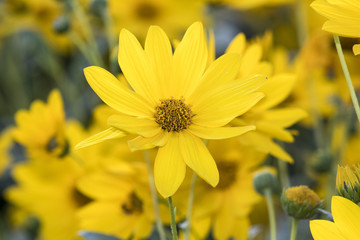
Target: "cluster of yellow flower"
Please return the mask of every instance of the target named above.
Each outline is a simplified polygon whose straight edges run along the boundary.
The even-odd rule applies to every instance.
[[[0,47],[9,46],[7,39],[25,29],[37,32],[58,52],[67,59],[74,59],[74,52],[79,51],[90,66],[84,69],[85,78],[92,89],[105,104],[96,106],[85,124],[66,116],[67,105],[78,104],[80,88],[76,83],[60,84],[49,95],[47,101],[34,100],[28,110],[18,110],[15,115],[15,125],[5,129],[0,136],[0,175],[10,174],[14,184],[6,184],[3,195],[7,205],[7,224],[16,229],[39,222],[35,240],[99,239],[93,235],[88,239],[88,232],[103,234],[100,239],[209,239],[265,239],[267,234],[274,240],[281,229],[277,227],[273,200],[277,199],[292,221],[291,240],[306,233],[296,233],[299,219],[320,218],[321,213],[336,222],[317,220],[309,222],[313,239],[355,239],[359,234],[359,208],[351,202],[360,203],[359,136],[354,110],[360,122],[360,110],[355,91],[359,89],[360,72],[358,68],[360,48],[356,41],[348,41],[354,52],[343,50],[338,36],[360,38],[360,0],[315,0],[311,7],[329,19],[322,29],[334,34],[336,49],[331,46],[331,35],[320,31],[323,21],[309,9],[311,1],[271,0],[176,1],[172,0],[6,0],[0,2],[0,27]],[[204,12],[226,7],[230,11],[258,11],[258,6],[295,6],[298,53],[291,56],[288,49],[280,47],[275,35],[269,32],[249,41],[243,32],[236,35],[221,54],[215,42],[216,33],[202,26],[211,26],[212,15]],[[317,193],[305,186],[289,187],[295,180],[288,170],[289,165],[296,174],[299,166],[303,174],[317,184],[309,184]],[[48,73],[59,80],[59,73],[66,75],[54,58],[49,63]],[[295,136],[313,133],[307,140],[299,141],[294,145]],[[347,166],[338,168],[336,182],[338,197],[333,197],[337,164]],[[269,221],[264,220],[266,213],[261,207],[267,202]],[[101,36],[107,41],[107,49],[102,49]],[[5,76],[16,76],[16,71],[10,71]],[[118,47],[114,36],[120,32]],[[116,55],[119,66],[112,66]]]

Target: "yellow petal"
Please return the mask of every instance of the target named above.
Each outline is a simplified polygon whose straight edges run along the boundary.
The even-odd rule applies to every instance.
[[[219,180],[219,173],[215,162],[205,145],[199,138],[194,136],[190,133],[185,130],[179,133],[179,141],[180,151],[186,164],[194,171],[203,179],[207,182],[214,187],[218,184]]]
[[[161,131],[161,132],[153,137],[147,138],[145,138],[141,136],[139,136],[127,142],[131,151],[133,151],[149,149],[156,147],[160,147],[164,146],[167,142],[168,138],[170,134],[165,131]]]
[[[144,137],[152,137],[160,133],[161,129],[159,125],[153,120],[152,120],[145,118],[139,118],[130,116],[122,115],[113,115],[108,118],[108,125],[131,133],[135,133],[140,135]]]
[[[355,38],[359,38],[360,36],[360,31],[356,26],[355,24],[347,25],[338,22],[328,21],[326,22],[325,22],[322,29],[325,31],[335,34],[345,37]]]
[[[230,204],[231,203],[228,198],[231,196],[224,196],[224,201],[221,208],[218,211],[214,224],[214,237],[217,239],[227,239],[231,236],[231,232],[234,226],[235,221],[235,217],[233,214],[233,207],[235,207]]]
[[[262,120],[275,125],[283,127],[288,127],[299,121],[304,118],[308,115],[307,112],[302,109],[298,108],[282,108],[280,109],[268,110],[262,113]]]
[[[50,107],[52,114],[54,114],[53,118],[59,121],[64,121],[65,117],[64,110],[63,101],[60,93],[59,90],[55,89],[56,90],[52,90],[48,98],[48,103]]]
[[[268,135],[273,138],[275,138],[282,141],[291,142],[294,140],[290,132],[284,129],[283,128],[264,121],[262,121],[256,123],[256,127],[257,131],[259,131]]]
[[[345,240],[348,239],[341,235],[341,234],[336,224],[330,221],[322,220],[312,220],[314,221],[310,221],[310,227],[311,233],[314,239],[315,240]]]
[[[99,67],[92,66],[84,69],[85,76],[89,84],[92,88],[103,101],[108,105],[121,113],[129,115],[143,117],[152,116],[153,109],[147,102],[134,92],[124,87],[112,74],[105,70]]]
[[[108,140],[116,138],[120,138],[126,136],[126,134],[122,131],[118,129],[111,127],[90,137],[89,137],[77,144],[74,149],[77,150],[86,147]]]
[[[156,104],[158,97],[157,95],[158,91],[158,85],[154,70],[149,58],[138,41],[135,36],[126,29],[122,29],[120,33],[119,40],[119,44],[118,61],[121,69],[125,77],[133,89],[137,93],[143,97],[150,100],[152,104]]]
[[[237,54],[225,54],[212,63],[207,70],[204,75],[199,86],[191,96],[190,99],[195,99],[201,96],[205,92],[211,91],[221,85],[227,84],[232,82],[237,74],[239,69],[240,63],[240,56]]]
[[[209,66],[215,59],[215,39],[214,32],[215,31],[211,30],[209,32],[208,50],[208,59],[207,66]]]
[[[167,36],[161,28],[157,26],[150,26],[146,39],[145,46],[145,51],[149,57],[151,61],[152,67],[155,72],[157,81],[150,84],[154,85],[158,84],[157,88],[159,91],[157,94],[159,99],[161,99],[168,96],[166,94],[170,93],[166,91],[173,86],[169,86],[170,81],[169,80],[171,76],[172,60],[172,48],[169,40]]]
[[[169,137],[168,141],[165,146],[159,148],[155,161],[154,168],[154,176],[156,188],[163,197],[166,198],[173,195],[177,190],[183,181],[185,176],[186,168],[181,152],[179,144],[179,137],[177,133],[172,133]]]
[[[246,42],[246,38],[244,34],[242,33],[240,33],[232,40],[228,47],[226,51],[226,53],[234,53],[243,54],[244,48],[245,50]]]
[[[172,83],[175,90],[174,98],[179,98],[182,96],[186,98],[189,96],[199,83],[204,72],[207,62],[208,54],[207,49],[207,45],[205,36],[202,24],[200,22],[196,22],[189,27],[184,36],[182,40],[176,49],[174,54]]]
[[[253,71],[253,70],[257,65],[259,63],[262,56],[262,50],[261,45],[256,43],[257,44],[253,44],[247,48],[245,52],[242,57],[242,60],[240,68],[239,74],[244,77],[249,76]]]
[[[287,162],[292,163],[293,163],[293,160],[291,156],[287,153],[278,145],[273,142],[270,137],[255,131],[253,131],[245,134],[237,138],[240,143],[245,146],[248,146],[253,148],[257,151],[264,153],[269,153],[278,158]]]
[[[360,44],[355,44],[354,46],[353,44],[353,49],[354,55],[359,55],[360,53]]]
[[[256,130],[255,126],[234,127],[226,127],[212,128],[204,127],[193,124],[189,126],[188,130],[193,134],[201,138],[206,139],[222,139],[229,138],[241,135],[249,131]]]
[[[268,81],[258,90],[265,93],[265,98],[255,106],[254,110],[261,111],[267,109],[268,109],[277,105],[285,99],[290,93],[294,86],[296,79],[295,75],[291,74],[280,74],[282,75],[277,75],[270,78],[269,77]]]
[[[351,201],[345,198],[338,196],[333,196],[331,204],[331,208],[333,216],[335,223],[339,230],[346,239],[357,239],[360,235],[360,207]]]
[[[194,105],[192,108],[193,112],[196,114],[192,120],[193,123],[201,126],[212,127],[220,127],[225,125],[237,116],[241,115],[250,109],[259,101],[264,97],[264,94],[258,92],[246,95],[244,95],[235,90],[239,89],[235,85],[232,87],[218,92],[206,101],[201,102],[201,104]]]

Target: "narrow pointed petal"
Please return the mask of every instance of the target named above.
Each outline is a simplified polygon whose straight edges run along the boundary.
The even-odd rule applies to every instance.
[[[186,164],[202,178],[212,186],[214,187],[218,184],[219,180],[219,173],[215,162],[213,158],[208,150],[202,140],[195,136],[185,130],[179,133],[179,141],[180,151]]]
[[[178,98],[182,96],[186,98],[189,96],[199,83],[206,67],[208,57],[207,46],[205,35],[202,24],[200,22],[196,22],[189,27],[180,43],[177,47],[174,54],[173,71],[172,79],[174,92],[174,98]]]
[[[122,29],[120,33],[119,40],[119,46],[118,61],[121,69],[125,77],[128,81],[135,92],[147,99],[151,99],[152,103],[155,104],[156,103],[157,84],[154,70],[149,58],[138,41],[135,36],[126,29]]]
[[[146,39],[145,46],[145,51],[149,57],[156,76],[156,82],[151,84],[156,85],[158,92],[156,93],[159,99],[166,97],[166,94],[168,94],[167,89],[169,89],[169,80],[171,76],[172,60],[172,48],[169,39],[165,33],[160,27],[156,26],[150,26]],[[155,87],[154,85],[154,90],[156,90]]]
[[[245,50],[246,42],[246,38],[244,34],[242,33],[240,33],[233,39],[226,50],[226,53],[232,53],[243,54],[244,48]]]
[[[220,127],[225,125],[238,116],[243,114],[249,110],[258,102],[264,97],[264,93],[257,92],[250,94],[246,95],[236,92],[236,87],[219,92],[211,98],[206,101],[192,107],[193,112],[196,114],[192,120],[193,123],[201,126],[212,127]]]
[[[234,127],[226,127],[212,128],[204,127],[193,124],[189,126],[188,130],[193,134],[203,139],[221,139],[230,138],[241,135],[249,131],[255,130],[257,128],[254,126]]]
[[[338,196],[333,196],[331,204],[331,208],[334,220],[339,230],[346,239],[357,239],[360,235],[360,221],[359,223],[360,215],[360,207],[351,201],[345,198]]]
[[[172,196],[177,190],[180,186],[184,179],[186,170],[186,166],[183,159],[179,145],[179,139],[178,135],[173,133],[169,137],[168,141],[165,146],[159,148],[155,161],[154,168],[154,174],[155,184],[157,189],[161,195],[165,198]]]
[[[90,137],[82,141],[75,146],[75,150],[76,150],[93,145],[94,145],[103,141],[112,139],[119,138],[126,136],[126,134],[122,131],[113,127],[111,127]]]
[[[135,133],[140,135],[144,137],[152,137],[156,135],[162,131],[159,125],[153,120],[152,120],[145,118],[139,118],[130,116],[122,115],[113,115],[108,118],[108,125],[131,133]]]
[[[262,113],[261,118],[262,116],[261,121],[265,121],[274,125],[282,127],[288,127],[303,119],[308,116],[308,114],[305,110],[298,108],[278,108],[280,109],[268,110]]]
[[[124,114],[143,117],[152,116],[153,108],[142,98],[134,92],[128,89],[124,86],[110,73],[104,69],[99,67],[93,66],[84,69],[85,76],[89,84],[96,93],[107,105]]]
[[[160,147],[164,146],[167,142],[168,138],[170,134],[164,131],[161,131],[160,133],[154,136],[149,138],[145,138],[141,136],[139,136],[127,142],[131,151],[133,151],[149,149],[156,147]]]
[[[314,221],[310,221],[310,227],[311,233],[314,239],[315,240],[325,240],[323,239],[330,240],[345,240],[348,238],[343,237],[335,223],[325,220],[312,220]]]
[[[275,106],[282,102],[287,97],[288,97],[292,90],[296,81],[296,76],[293,74],[280,74],[282,75],[277,75],[269,79],[268,80],[259,90],[260,91],[265,93],[266,97],[260,103],[256,105],[255,109],[259,111],[265,110]]]
[[[249,76],[253,71],[253,70],[257,65],[260,61],[262,56],[262,48],[260,44],[253,44],[246,49],[242,57],[242,60],[240,69],[239,73],[244,77]]]
[[[195,99],[199,97],[204,93],[212,90],[222,85],[231,83],[235,78],[238,72],[241,62],[240,55],[236,54],[225,54],[214,61],[209,67],[205,73],[199,87],[195,91],[190,98]]]

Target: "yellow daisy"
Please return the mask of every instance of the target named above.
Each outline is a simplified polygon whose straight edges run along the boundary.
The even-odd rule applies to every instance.
[[[346,37],[355,38],[360,38],[360,25],[359,27],[360,19],[360,0],[315,0],[310,6],[322,15],[328,19],[323,26],[323,30],[338,35]],[[356,44],[353,48],[354,52],[356,55],[360,53],[360,44]]]
[[[253,125],[237,127],[223,127],[236,117],[243,114],[256,104],[264,95],[256,90],[265,82],[265,77],[255,76],[233,82],[239,68],[240,58],[238,54],[226,54],[218,59],[206,68],[208,54],[205,34],[201,23],[197,22],[190,26],[173,54],[169,39],[160,27],[154,26],[150,27],[147,36],[144,50],[134,36],[124,28],[121,32],[119,39],[119,51],[118,60],[123,73],[133,90],[127,88],[110,73],[99,67],[89,67],[84,70],[87,81],[93,89],[104,102],[120,113],[110,117],[107,122],[111,127],[139,135],[128,143],[132,150],[146,149],[159,147],[154,166],[155,183],[158,190],[163,197],[168,197],[174,194],[184,179],[187,165],[212,186],[216,186],[219,180],[218,171],[214,160],[201,139],[220,139],[233,137],[255,129]],[[109,137],[110,133],[97,137],[96,142]],[[91,143],[79,144],[80,148]]]
[[[331,209],[334,220],[334,222],[329,221],[325,220],[316,220],[310,221],[310,229],[314,240],[351,240],[358,239],[360,235],[360,208],[356,204],[345,198],[338,196],[333,196],[331,204]]]

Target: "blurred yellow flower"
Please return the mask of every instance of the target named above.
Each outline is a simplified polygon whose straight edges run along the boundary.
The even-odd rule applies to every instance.
[[[334,34],[346,37],[360,38],[360,28],[359,24],[360,20],[360,4],[359,0],[315,0],[310,6],[320,14],[324,16],[328,19],[323,26],[323,30],[327,31]],[[356,44],[353,48],[355,55],[360,54],[360,44]]]
[[[26,148],[27,152],[31,158],[39,158],[43,159],[55,157],[63,157],[69,152],[69,146],[64,134],[65,117],[64,112],[62,99],[59,90],[53,90],[49,95],[47,104],[39,100],[34,101],[31,105],[29,110],[19,110],[15,115],[15,121],[17,126],[13,129],[12,133],[15,140]]]
[[[236,126],[254,124],[256,127],[256,131],[249,132],[238,138],[242,144],[255,148],[256,150],[271,154],[281,159],[289,162],[293,161],[292,157],[272,140],[277,139],[281,141],[289,142],[293,142],[294,139],[290,131],[286,129],[305,117],[308,114],[303,110],[299,108],[281,107],[278,106],[287,98],[293,89],[297,79],[295,74],[290,72],[273,73],[273,63],[262,60],[263,56],[264,48],[260,43],[254,43],[248,44],[244,34],[239,34],[233,40],[226,51],[228,53],[236,53],[241,54],[242,58],[239,68],[238,78],[248,78],[255,74],[261,74],[267,77],[267,82],[256,90],[264,93],[265,97],[245,114],[235,119],[230,123]]]
[[[331,211],[335,222],[324,220],[316,220],[310,221],[310,229],[314,240],[352,240],[357,239],[360,235],[360,208],[356,204],[345,198],[338,196],[333,196],[331,204]]]
[[[216,186],[219,180],[218,171],[214,160],[201,139],[222,139],[237,136],[255,129],[251,123],[240,127],[223,127],[236,117],[246,112],[252,107],[264,96],[255,90],[264,83],[265,78],[261,76],[252,76],[237,82],[233,82],[240,66],[240,57],[236,54],[226,54],[214,62],[206,69],[208,54],[204,31],[201,23],[197,22],[190,26],[173,54],[169,39],[160,27],[154,26],[149,28],[144,50],[134,36],[128,31],[124,29],[120,33],[118,58],[120,66],[124,75],[134,91],[128,89],[111,74],[102,68],[93,66],[84,70],[87,81],[93,89],[104,102],[119,112],[108,119],[108,124],[113,128],[140,135],[128,143],[132,150],[138,150],[159,147],[158,153],[155,160],[154,173],[156,187],[163,197],[168,197],[174,194],[184,179],[187,165],[212,186]],[[104,131],[99,137],[91,139],[96,142],[111,138],[113,133]],[[91,141],[86,140],[86,144],[80,143],[78,148],[90,145]]]
[[[97,170],[81,178],[77,184],[81,192],[94,200],[90,204],[79,210],[78,215],[80,222],[81,229],[99,232],[111,235],[116,236],[122,239],[128,239],[131,237],[135,239],[145,239],[151,234],[155,220],[155,216],[149,186],[146,168],[142,158],[136,159],[132,156],[132,164],[129,169],[124,168],[122,173],[110,171],[114,168],[119,169],[125,165],[114,162],[107,170]]]
[[[211,2],[219,4],[226,4],[232,7],[240,9],[249,9],[257,7],[266,6],[274,6],[278,5],[291,3],[295,1],[293,0],[209,0],[209,2]]]
[[[234,139],[228,139],[230,140],[214,141],[209,142],[209,150],[214,157],[217,163],[220,175],[220,180],[217,188],[211,188],[202,181],[198,183],[195,189],[195,200],[191,224],[191,239],[205,239],[212,227],[214,239],[225,240],[230,238],[243,239],[247,239],[250,223],[249,215],[256,203],[260,202],[261,196],[257,194],[253,186],[253,177],[255,169],[265,160],[265,154],[256,152],[248,148],[242,146]]]
[[[205,9],[204,1],[199,0],[183,0],[181,1],[173,0],[110,0],[108,4],[110,13],[113,17],[115,25],[115,29],[116,35],[123,28],[131,28],[133,33],[140,39],[145,39],[146,33],[148,29],[151,25],[157,25],[164,29],[165,31],[171,39],[178,38],[186,29],[190,24],[196,21],[204,21],[205,19],[204,15]]]

